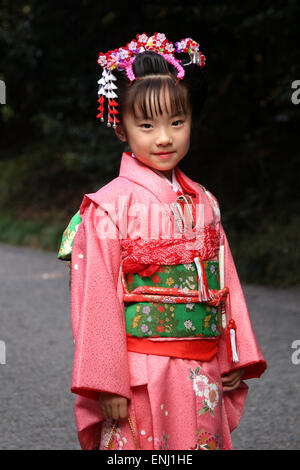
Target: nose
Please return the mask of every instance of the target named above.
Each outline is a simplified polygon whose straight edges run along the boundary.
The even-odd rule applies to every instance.
[[[163,127],[159,130],[156,141],[157,146],[166,146],[172,144],[172,137],[168,131]]]

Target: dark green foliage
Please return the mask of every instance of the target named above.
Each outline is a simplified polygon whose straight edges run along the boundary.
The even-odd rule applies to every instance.
[[[97,83],[101,70],[97,63],[98,53],[124,45],[140,32],[164,32],[173,42],[189,36],[200,42],[200,48],[207,58],[205,72],[209,85],[209,95],[200,122],[195,122],[191,150],[180,166],[190,176],[208,188],[219,200],[223,215],[223,223],[228,232],[241,276],[250,282],[291,284],[299,283],[298,264],[300,222],[298,216],[300,160],[297,133],[300,105],[294,105],[291,100],[293,80],[300,80],[298,44],[298,33],[300,5],[297,1],[255,1],[240,3],[231,1],[167,2],[136,3],[129,11],[128,2],[115,2],[79,0],[62,2],[15,1],[3,0],[1,4],[0,31],[0,78],[6,83],[6,105],[0,105],[1,144],[0,165],[0,210],[7,211],[16,219],[51,224],[66,222],[76,212],[85,192],[93,192],[118,174],[120,157],[123,148],[112,131],[97,121]],[[53,249],[60,241],[53,235]]]

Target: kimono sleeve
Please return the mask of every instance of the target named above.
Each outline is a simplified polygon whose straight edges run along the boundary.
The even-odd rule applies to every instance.
[[[224,283],[229,289],[229,295],[226,300],[226,317],[228,322],[229,318],[233,318],[236,324],[237,330],[237,346],[239,358],[239,362],[233,363],[228,361],[226,345],[226,338],[225,331],[221,337],[219,345],[218,358],[221,371],[221,375],[227,373],[235,369],[245,367],[245,371],[243,375],[243,380],[260,377],[265,370],[267,365],[253,330],[246,302],[226,235],[221,223],[220,226],[220,234],[224,242]]]
[[[121,252],[118,231],[116,227],[116,236],[112,238],[103,238],[97,233],[96,226],[99,220],[100,207],[92,201],[85,209],[73,243],[71,263],[72,276],[71,289],[71,312],[72,328],[75,346],[71,386],[71,392],[87,398],[98,400],[100,391],[116,394],[130,399],[130,385],[124,309],[122,285],[121,280]]]

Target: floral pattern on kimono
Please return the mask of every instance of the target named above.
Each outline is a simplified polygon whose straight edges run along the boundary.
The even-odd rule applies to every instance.
[[[113,419],[108,419],[110,420],[105,420],[102,426],[102,429],[101,442],[99,450],[103,450],[107,449],[112,432],[113,428],[113,423],[114,423]],[[127,440],[125,436],[124,437],[119,424],[117,424],[116,429],[112,436],[110,448],[112,450],[122,450],[124,447],[124,443],[126,446]]]
[[[220,448],[218,442],[218,438],[216,434],[212,434],[207,432],[202,429],[199,431],[197,431],[197,437],[195,446],[191,447],[189,450],[220,450]]]
[[[132,394],[128,410],[132,419],[136,424],[136,433],[141,450],[207,450],[231,448],[230,440],[223,445],[223,425],[224,403],[222,397],[222,391],[219,385],[221,379],[218,371],[216,359],[206,362],[148,355],[145,362],[141,355],[140,359],[145,366],[149,383],[142,386],[132,387]],[[136,448],[132,437],[132,433],[127,420],[120,420],[114,436],[112,449],[134,450]],[[106,420],[102,433],[100,449],[105,449],[112,429],[112,423]],[[159,360],[164,364],[162,372],[155,367]],[[161,383],[161,373],[166,381]],[[152,413],[146,413],[147,409]]]
[[[169,446],[168,443],[169,435],[164,432],[163,433],[162,437],[158,438],[155,438],[154,443],[154,450],[168,450]]]
[[[190,369],[191,375],[190,377],[193,381],[193,388],[196,395],[202,398],[202,402],[204,406],[200,409],[198,413],[199,415],[208,412],[213,416],[215,407],[218,403],[220,395],[219,384],[218,382],[210,382],[207,376],[201,373],[201,368],[197,367],[194,371]]]

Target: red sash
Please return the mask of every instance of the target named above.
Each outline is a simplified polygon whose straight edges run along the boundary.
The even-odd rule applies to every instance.
[[[191,359],[205,361],[210,361],[216,355],[218,348],[219,337],[209,339],[168,341],[152,341],[146,338],[138,338],[127,335],[127,347],[128,351],[140,353],[174,357],[186,359]]]

